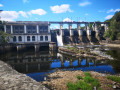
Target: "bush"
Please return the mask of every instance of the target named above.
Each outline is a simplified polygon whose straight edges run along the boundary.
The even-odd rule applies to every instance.
[[[85,76],[84,79],[84,81],[88,83],[91,83],[95,80],[93,78],[89,76]]]
[[[91,76],[89,72],[84,72],[84,75],[87,76]]]
[[[78,90],[78,89],[77,85],[72,83],[73,82],[68,82],[67,84],[68,90]]]
[[[120,83],[120,77],[116,76],[107,76],[107,78],[113,81]]]
[[[92,89],[91,85],[90,85],[85,82],[81,80],[77,83],[77,87],[82,90],[92,90]]]
[[[96,86],[94,87],[99,87],[100,85],[97,79],[94,79],[93,83],[92,81],[91,83],[93,87]]]
[[[77,78],[78,80],[82,79],[82,77],[78,75],[77,74]]]

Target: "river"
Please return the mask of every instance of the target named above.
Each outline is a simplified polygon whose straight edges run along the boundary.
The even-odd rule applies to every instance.
[[[98,60],[100,61],[93,59],[95,58],[80,57],[78,58],[67,55],[62,54],[57,52],[49,51],[40,51],[36,53],[35,54],[34,50],[30,50],[19,52],[14,51],[8,52],[4,54],[0,54],[0,60],[2,60],[10,65],[16,70],[21,73],[23,73],[29,76],[37,81],[43,81],[47,76],[47,74],[54,72],[59,69],[64,70],[77,70],[90,71],[94,71],[102,73],[116,74],[120,73],[120,49],[112,48],[103,48],[100,50],[106,53],[106,54],[110,55],[115,59],[113,60]]]

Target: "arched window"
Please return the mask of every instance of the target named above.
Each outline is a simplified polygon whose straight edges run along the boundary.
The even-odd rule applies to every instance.
[[[45,41],[48,41],[48,36],[45,36]]]
[[[27,36],[27,41],[30,41],[30,36]]]
[[[16,36],[13,37],[13,42],[16,42]]]
[[[22,37],[20,35],[18,38],[19,41],[22,41]]]
[[[32,41],[35,41],[35,36],[32,36]]]
[[[40,36],[40,41],[43,41],[43,36]]]

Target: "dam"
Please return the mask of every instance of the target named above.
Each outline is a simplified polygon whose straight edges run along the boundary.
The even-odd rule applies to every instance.
[[[5,46],[7,50],[11,49],[11,47],[17,50],[18,51],[23,49],[27,47],[33,47],[36,53],[40,48],[45,47],[46,49],[46,47],[51,50],[56,50],[57,44],[57,34],[59,34],[62,40],[63,44],[69,44],[74,45],[76,44],[81,45],[88,44],[99,43],[99,41],[103,39],[103,34],[108,28],[109,23],[107,22],[79,22],[71,21],[73,22],[53,21],[17,21],[11,22],[9,21],[4,24],[4,28],[1,30],[3,31],[10,34],[12,36],[8,38],[11,40],[8,42],[10,43]],[[60,26],[61,27],[57,30],[53,30],[49,27],[53,24],[59,24]],[[64,24],[68,24],[68,29],[63,29],[63,26]],[[72,28],[72,24],[76,24],[77,25],[76,29],[74,29]],[[83,24],[85,25],[84,30],[82,27],[81,29],[81,24]],[[1,52],[2,50],[2,43],[0,47]],[[90,25],[91,23],[92,27],[90,27]]]

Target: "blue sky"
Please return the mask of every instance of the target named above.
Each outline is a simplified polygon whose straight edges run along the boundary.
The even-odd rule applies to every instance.
[[[120,0],[0,0],[0,10],[3,10],[0,14],[1,19],[3,20],[10,21],[64,21],[71,21],[69,20],[78,21],[104,21],[107,19],[109,19],[114,15],[115,11],[120,11]]]

